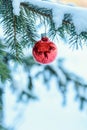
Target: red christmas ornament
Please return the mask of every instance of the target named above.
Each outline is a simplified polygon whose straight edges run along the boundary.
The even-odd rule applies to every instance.
[[[57,48],[55,44],[51,41],[47,38],[49,37],[42,37],[42,39],[40,41],[36,42],[36,43],[33,48],[32,53],[36,61],[43,64],[47,64],[52,62],[52,60],[53,62],[57,55]]]

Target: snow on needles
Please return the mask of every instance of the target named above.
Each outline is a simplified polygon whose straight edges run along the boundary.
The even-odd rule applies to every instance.
[[[20,15],[20,4],[21,0],[12,0],[13,9],[13,13],[16,15]]]
[[[32,4],[33,5],[35,5],[39,7],[50,9],[52,9],[53,19],[56,26],[56,28],[58,28],[62,25],[62,21],[64,18],[64,14],[70,14],[72,17],[72,21],[76,29],[77,34],[80,34],[82,32],[86,32],[87,30],[87,9],[85,8],[78,7],[74,6],[67,5],[59,3],[54,3],[45,1],[37,0],[13,0],[13,11],[15,15],[19,15],[20,7],[20,2],[28,2]]]

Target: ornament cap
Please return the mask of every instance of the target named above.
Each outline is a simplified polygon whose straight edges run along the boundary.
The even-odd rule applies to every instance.
[[[46,35],[46,33],[42,33],[41,36],[41,40],[44,41],[48,41],[49,39]]]
[[[42,37],[41,40],[44,41],[49,41],[49,38],[47,37]]]

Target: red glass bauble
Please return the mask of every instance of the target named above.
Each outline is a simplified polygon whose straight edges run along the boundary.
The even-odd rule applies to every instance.
[[[36,42],[33,48],[32,52],[33,56],[37,62],[38,62],[42,64],[47,64],[52,62],[52,60],[53,62],[57,55],[57,48],[55,44],[51,41],[47,38],[49,37],[42,37],[42,39],[40,41]]]

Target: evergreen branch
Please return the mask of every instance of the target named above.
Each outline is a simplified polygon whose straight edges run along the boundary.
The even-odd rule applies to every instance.
[[[29,3],[23,2],[22,3],[21,1],[20,6],[23,6],[24,8],[28,8],[26,9],[33,11],[31,12],[37,13],[44,17],[45,16],[51,19],[52,21],[52,9],[42,8],[38,6],[33,5]],[[71,24],[71,22],[69,21],[63,20],[63,24]]]
[[[57,29],[56,30],[55,24],[53,20],[53,14],[52,10],[53,11],[52,9],[48,9],[44,7],[44,8],[41,7],[37,5],[34,5],[29,2],[27,3],[28,2],[24,2],[20,3],[21,6],[28,9],[28,10],[33,12],[33,13],[41,15],[42,17],[46,17],[49,18],[49,23],[48,23],[50,26],[49,32],[49,36],[53,37],[54,39],[57,34],[64,39],[69,42],[71,46],[74,46],[72,47],[78,49],[79,46],[82,47],[82,40],[85,39],[85,40],[87,39],[86,34],[86,32],[82,32],[82,33],[78,35],[75,29],[74,23],[73,23],[71,14],[64,14],[64,18],[63,18],[61,27],[60,27]],[[83,34],[85,35],[82,35]]]
[[[52,18],[52,11],[48,9],[44,8],[41,8],[37,6],[35,6],[29,3],[22,2],[19,4],[25,8],[27,8],[27,9],[32,11],[33,12],[40,14],[41,16],[45,16],[51,18]]]
[[[55,82],[58,88],[58,89],[62,95],[63,97],[63,103],[67,102],[66,101],[67,91],[68,86],[69,88],[69,83],[71,83],[73,87],[74,87],[76,91],[75,98],[78,98],[81,102],[80,98],[81,98],[82,95],[83,97],[85,101],[86,104],[87,102],[86,91],[83,90],[87,90],[87,82],[84,80],[79,76],[73,73],[69,72],[68,71],[68,70],[64,68],[63,64],[63,60],[61,59],[58,60],[58,65],[55,70],[55,66],[49,65],[43,66],[43,70],[42,68],[39,72],[38,70],[40,66],[41,68],[41,65],[40,64],[36,64],[33,59],[32,57],[27,57],[23,59],[24,63],[24,65],[23,63],[26,72],[29,72],[30,75],[29,75],[32,81],[32,82],[31,84],[30,79],[28,79],[30,84],[30,88],[29,89],[28,87],[29,92],[31,87],[32,88],[33,87],[35,87],[34,80],[36,77],[38,81],[39,76],[40,77],[42,77],[43,81],[41,82],[45,81],[44,82],[47,87],[50,87],[50,83],[52,82],[52,77],[53,79],[55,75]],[[35,67],[38,68],[34,76],[31,76],[31,71],[29,70],[32,70],[33,66],[37,66]],[[80,88],[83,93],[83,95],[80,94],[80,92],[79,94]]]
[[[2,82],[5,82],[6,80],[11,78],[10,75],[10,70],[9,70],[7,65],[1,60],[0,61],[0,78]]]
[[[17,45],[16,32],[16,16],[14,14],[13,18],[13,22],[14,34],[14,41],[16,53],[16,57],[18,57],[17,49]]]
[[[76,32],[74,24],[72,20],[72,18],[71,14],[64,14],[64,17],[62,21],[62,25],[58,28],[56,28],[55,23],[53,17],[53,12],[52,8],[43,8],[37,5],[32,4],[29,2],[21,2],[20,5],[20,16],[17,16],[13,14],[13,10],[12,1],[10,0],[4,0],[0,2],[1,8],[1,12],[0,12],[3,18],[2,21],[4,26],[5,34],[5,39],[9,47],[16,57],[20,57],[23,56],[22,49],[27,46],[31,44],[36,42],[37,37],[37,33],[36,29],[37,29],[35,20],[37,21],[38,17],[40,20],[41,16],[43,18],[45,17],[48,24],[47,24],[49,28],[48,33],[49,36],[53,39],[57,36],[59,36],[66,40],[69,44],[77,49],[78,49],[79,46],[82,46],[82,42],[83,40],[87,41],[87,34],[86,32],[82,32],[82,33],[78,35]]]
[[[26,37],[29,43],[30,42],[34,43],[37,41],[35,40],[37,36],[37,32],[35,27],[36,21],[35,20],[37,19],[36,15],[33,15],[35,14],[31,11],[29,11],[25,8],[23,11],[23,20],[25,24],[24,25],[24,31],[25,29],[24,34],[24,39]]]
[[[3,43],[1,39],[0,42],[0,79],[3,83],[4,82],[8,79],[11,78],[10,75],[10,71],[7,65],[4,61],[4,57],[6,56],[6,50],[5,52],[6,47]]]
[[[2,43],[2,40],[0,40],[0,59],[3,59],[3,55],[4,57],[6,55],[5,48],[6,50],[6,46]]]
[[[11,53],[13,53],[15,58],[13,59],[21,60],[21,59],[23,55],[22,48],[23,44],[20,43],[21,36],[20,33],[22,31],[21,27],[22,29],[22,26],[21,17],[15,16],[13,13],[12,1],[10,0],[3,1],[5,0],[2,1],[2,7],[1,5],[2,9],[1,11],[2,17],[2,23],[4,27],[3,28],[5,36],[5,41],[7,45],[8,48],[9,46],[9,50],[11,50],[10,54]]]
[[[17,16],[13,15],[13,42],[11,46],[12,46],[13,53],[15,57],[16,60],[20,61],[21,59],[21,57],[23,57],[22,45],[18,42],[21,42],[19,40],[20,36],[18,35],[20,31],[20,29],[18,30],[18,24],[19,18]],[[20,25],[19,27],[20,28]],[[18,38],[18,36],[19,36],[19,37]]]
[[[44,17],[46,17],[50,19],[49,23],[50,21],[51,23],[51,25],[53,24],[54,25],[54,28],[52,28],[53,26],[50,26],[52,30],[53,29],[55,33],[58,33],[56,32],[60,30],[59,29],[57,30],[55,27],[54,21],[53,20],[52,9],[42,8],[38,6],[30,4],[31,3],[21,2],[20,5],[24,7],[25,8],[26,8],[30,11],[35,12],[33,13],[38,14]],[[66,14],[65,13],[64,18],[62,22],[62,29],[64,24],[66,27],[68,25],[69,26],[73,24],[72,21],[71,15],[70,14]],[[53,33],[52,32],[52,34],[53,34]]]
[[[27,7],[28,10],[33,12],[33,13],[41,15],[43,17],[47,17],[46,21],[47,19],[48,21],[49,28],[48,35],[53,38],[51,39],[54,39],[57,34],[60,35],[64,40],[65,34],[66,34],[64,30],[64,26],[67,26],[67,30],[71,29],[69,28],[72,24],[71,16],[68,14],[66,14],[65,13],[64,18],[62,22],[62,26],[60,28],[56,29],[55,24],[53,20],[52,10],[50,9],[45,8],[41,8],[41,7],[30,4],[30,3],[23,2],[19,4],[24,7],[26,9]],[[70,31],[67,32],[70,33]],[[70,34],[69,36],[71,37]]]

